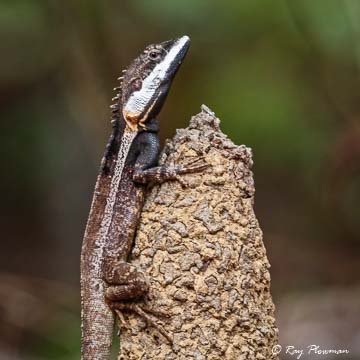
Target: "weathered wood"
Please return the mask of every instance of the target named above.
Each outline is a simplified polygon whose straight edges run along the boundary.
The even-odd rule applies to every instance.
[[[202,112],[192,118],[188,128],[178,130],[173,140],[167,143],[161,158],[161,163],[185,164],[203,157],[211,165],[204,173],[187,175],[183,179],[188,184],[185,188],[178,182],[168,182],[151,189],[144,207],[131,262],[145,272],[150,282],[150,292],[145,305],[170,315],[168,319],[160,319],[163,326],[173,339],[173,347],[155,328],[147,326],[144,320],[133,314],[125,314],[125,325],[121,329],[121,350],[120,359],[168,359],[200,360],[223,359],[278,359],[272,352],[273,346],[277,344],[277,330],[274,317],[274,307],[270,293],[269,264],[262,238],[262,233],[253,210],[254,186],[251,169],[252,163],[251,150],[243,145],[237,146],[220,131],[219,120],[203,105]]]

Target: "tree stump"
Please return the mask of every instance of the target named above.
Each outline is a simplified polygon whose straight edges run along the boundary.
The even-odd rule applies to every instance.
[[[278,342],[278,331],[275,324],[273,303],[270,292],[269,264],[262,238],[262,233],[254,213],[253,206],[255,188],[251,171],[252,161],[251,149],[243,145],[237,147],[219,128],[220,121],[206,106],[202,106],[202,112],[192,118],[188,128],[177,130],[175,137],[167,142],[159,163],[185,164],[203,158],[210,166],[203,172],[183,176],[185,185],[177,181],[164,183],[160,186],[154,186],[148,193],[137,234],[131,260],[149,278],[150,292],[145,301],[146,307],[168,314],[169,318],[156,318],[156,322],[160,323],[173,340],[172,346],[159,332],[136,314],[124,314],[125,322],[121,326],[121,347],[119,359],[165,360],[186,359],[206,360],[231,359],[237,360],[260,359],[269,360],[278,358],[271,350]]]

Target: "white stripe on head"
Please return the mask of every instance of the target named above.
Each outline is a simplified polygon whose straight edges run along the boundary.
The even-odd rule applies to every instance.
[[[183,36],[177,40],[165,56],[163,60],[158,64],[154,68],[148,76],[143,80],[142,87],[140,90],[134,92],[130,97],[126,103],[124,107],[124,114],[128,113],[141,115],[153,97],[157,89],[165,78],[167,73],[176,59],[180,51],[185,47],[189,40],[189,36]]]

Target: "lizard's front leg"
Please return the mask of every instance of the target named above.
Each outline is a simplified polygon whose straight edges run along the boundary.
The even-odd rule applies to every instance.
[[[192,173],[200,172],[206,169],[209,165],[201,157],[192,162],[184,165],[158,165],[158,160],[160,148],[159,139],[157,133],[148,133],[144,132],[141,135],[138,142],[139,152],[134,166],[133,181],[140,184],[155,183],[162,183],[166,181],[177,180],[182,183],[181,175]]]
[[[209,166],[203,159],[199,159],[187,165],[162,165],[150,168],[141,168],[140,166],[135,170],[133,178],[137,183],[141,183],[145,184],[150,182],[157,183],[162,183],[166,181],[177,180],[183,185],[185,184],[182,179],[182,175],[187,174],[199,172],[205,169]]]

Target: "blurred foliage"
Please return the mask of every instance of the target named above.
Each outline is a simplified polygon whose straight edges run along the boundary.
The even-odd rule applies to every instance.
[[[166,1],[162,0],[86,1],[3,0],[0,4],[0,32],[1,150],[5,160],[3,165],[1,215],[3,233],[2,270],[70,284],[77,295],[78,289],[80,245],[98,165],[110,129],[108,108],[117,76],[145,45],[185,34],[192,38],[192,46],[160,117],[162,138],[171,136],[177,127],[186,126],[189,117],[197,112],[201,103],[206,103],[222,119],[222,128],[236,143],[244,143],[253,148],[255,163],[254,170],[257,187],[256,210],[265,234],[265,240],[272,265],[273,289],[276,299],[294,290],[303,290],[336,284],[348,285],[358,282],[357,273],[359,258],[360,144],[359,109],[360,79],[360,3],[355,0],[334,1],[276,0],[269,2],[249,0],[194,0]],[[79,347],[79,325],[78,302],[68,301],[75,314],[60,320],[49,317],[45,337],[32,337],[30,330],[11,330],[1,343],[8,344],[9,359],[78,359]]]

